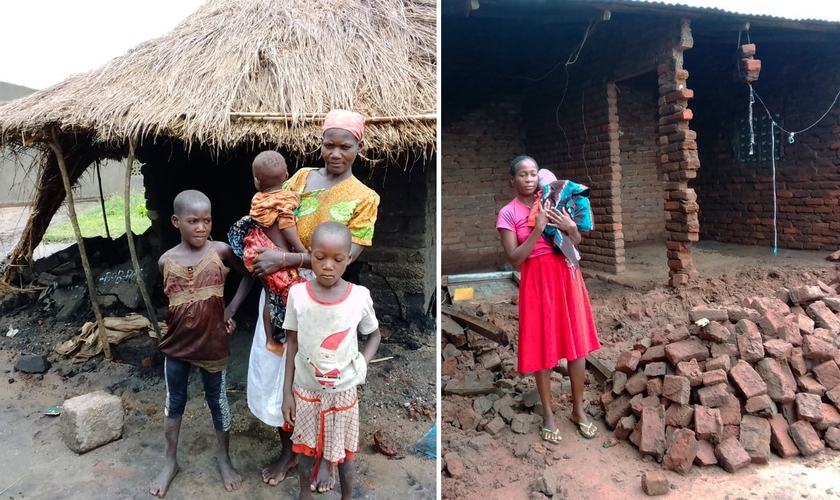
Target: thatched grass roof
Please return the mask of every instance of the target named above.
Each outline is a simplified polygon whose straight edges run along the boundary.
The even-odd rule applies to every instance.
[[[164,37],[147,41],[96,70],[74,76],[50,88],[0,106],[0,143],[14,145],[41,136],[51,127],[58,126],[63,133],[88,134],[101,143],[124,145],[127,139],[165,137],[222,149],[250,143],[275,144],[300,152],[316,149],[320,135],[320,120],[311,117],[337,107],[352,109],[372,117],[398,117],[371,122],[366,129],[367,146],[390,154],[435,148],[436,121],[411,119],[405,117],[436,112],[436,6],[434,0],[210,0]],[[232,112],[285,114],[275,121],[231,118]]]

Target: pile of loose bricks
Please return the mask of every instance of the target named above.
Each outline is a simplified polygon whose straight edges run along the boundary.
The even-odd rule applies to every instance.
[[[689,326],[670,328],[668,332],[658,333],[618,357],[614,374],[600,398],[606,421],[619,440],[629,439],[642,454],[661,462],[663,469],[685,474],[694,466],[718,465],[730,473],[752,464],[768,463],[771,450],[783,458],[799,455],[809,456],[822,452],[826,446],[840,451],[840,356],[838,346],[840,299],[833,287],[821,283],[817,286],[801,286],[782,292],[776,297],[758,297],[745,300],[742,305],[724,308],[698,307],[691,310]]]

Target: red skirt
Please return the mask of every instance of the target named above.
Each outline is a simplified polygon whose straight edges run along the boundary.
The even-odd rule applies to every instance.
[[[526,374],[555,367],[562,358],[571,361],[584,357],[601,347],[597,334],[587,290],[580,269],[569,265],[567,259],[561,254],[551,253],[528,259],[521,265],[521,281],[519,287],[518,372]]]

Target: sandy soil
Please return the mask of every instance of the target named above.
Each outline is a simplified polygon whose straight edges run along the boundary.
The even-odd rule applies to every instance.
[[[585,398],[599,428],[598,438],[591,440],[582,439],[568,418],[571,408],[568,394],[555,392],[554,409],[564,439],[558,446],[540,441],[535,424],[527,435],[513,434],[509,426],[494,438],[483,432],[463,431],[451,422],[458,410],[473,403],[473,398],[445,396],[441,404],[442,426],[442,454],[455,450],[463,460],[466,472],[459,479],[443,472],[442,489],[444,499],[506,500],[548,498],[532,491],[532,485],[548,470],[559,478],[563,491],[553,498],[581,499],[646,498],[640,487],[640,477],[647,470],[660,470],[660,465],[645,458],[628,442],[616,442],[594,405],[602,387],[591,372],[588,376]],[[664,249],[657,244],[628,249],[628,269],[625,275],[604,280],[593,277],[586,279],[603,348],[595,356],[612,361],[635,342],[667,327],[687,322],[689,308],[701,304],[737,304],[745,297],[773,295],[785,287],[815,283],[816,278],[827,281],[836,274],[835,265],[825,260],[827,253],[780,251],[777,257],[767,247],[748,247],[703,242],[694,249],[695,266],[704,275],[689,286],[677,291],[666,288],[667,271]],[[702,468],[694,467],[686,477],[667,471],[671,486],[670,498],[769,499],[817,499],[840,498],[840,453],[828,450],[816,457],[783,460],[775,456],[767,466],[753,465],[735,474],[727,473],[717,466]],[[488,301],[464,306],[482,309],[496,325],[513,334],[517,324],[517,306],[504,300]],[[513,379],[528,387],[532,379]]]

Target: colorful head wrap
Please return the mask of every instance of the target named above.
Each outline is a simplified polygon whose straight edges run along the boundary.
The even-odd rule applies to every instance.
[[[364,125],[364,117],[358,113],[346,110],[331,110],[326,116],[321,132],[334,128],[346,130],[352,134],[360,141],[363,139]]]

